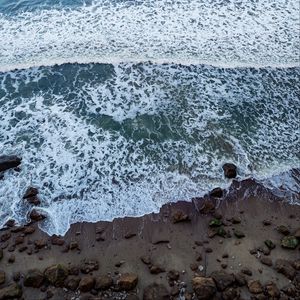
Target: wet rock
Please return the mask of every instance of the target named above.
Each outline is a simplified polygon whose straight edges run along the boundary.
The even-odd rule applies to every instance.
[[[78,266],[70,266],[68,269],[68,273],[71,275],[77,275],[75,276],[79,275],[80,270]]]
[[[282,288],[283,293],[284,293],[290,297],[292,297],[292,299],[296,299],[295,298],[297,294],[297,291],[295,286],[291,284],[288,284],[290,285],[283,287],[285,288]],[[287,299],[290,300],[290,298]]]
[[[170,296],[168,291],[164,285],[156,283],[153,283],[145,288],[143,294],[143,300],[166,300],[170,299]]]
[[[14,168],[18,167],[21,163],[21,158],[18,157],[13,155],[14,156],[0,156],[0,172],[1,172]]]
[[[33,204],[31,205],[37,206],[41,204],[41,203],[40,199],[36,196],[34,196],[26,199],[28,203]]]
[[[91,290],[92,289],[93,289],[95,283],[95,279],[92,277],[87,275],[82,277],[79,283],[79,290],[82,292],[87,292]]]
[[[275,283],[274,282],[270,282],[265,285],[264,290],[265,294],[272,299],[275,299],[280,297],[280,292]]]
[[[35,196],[38,194],[38,189],[33,187],[29,187],[26,191],[23,197],[23,199],[27,199]]]
[[[199,266],[197,265],[199,264],[193,263],[191,265],[190,263],[190,268],[193,272],[197,271]]]
[[[260,259],[261,263],[268,266],[272,266],[272,259],[271,259],[268,257],[262,256]]]
[[[265,245],[271,250],[275,249],[276,245],[270,240],[265,240]]]
[[[30,213],[29,216],[32,221],[40,221],[46,218],[46,216],[41,213],[40,214],[37,210],[33,209]]]
[[[15,220],[11,219],[7,221],[4,226],[7,227],[11,228],[12,227],[15,225]]]
[[[99,269],[99,266],[98,261],[94,260],[83,260],[80,266],[80,269],[83,274],[87,274],[93,271],[95,271]]]
[[[34,244],[37,249],[41,249],[46,247],[47,245],[47,240],[45,239],[38,239],[40,240],[36,240],[35,239]]]
[[[244,237],[245,237],[245,235],[242,231],[238,230],[236,230],[235,229],[234,234],[238,239],[240,239]]]
[[[223,168],[224,174],[225,177],[231,179],[231,178],[235,178],[237,175],[237,168],[234,164],[230,163],[225,163],[227,164],[224,164],[222,168]]]
[[[126,273],[121,275],[117,282],[118,287],[122,290],[128,291],[134,289],[136,286],[138,282],[138,277],[136,274],[130,273]]]
[[[290,234],[290,230],[284,225],[281,225],[276,228],[278,232],[284,235],[288,235]]]
[[[1,270],[0,271],[0,285],[4,283],[6,278],[5,272]]]
[[[125,299],[126,300],[139,300],[139,297],[135,295],[127,295]]]
[[[209,193],[210,197],[217,198],[222,198],[223,196],[223,190],[220,188],[216,188],[214,189]]]
[[[8,241],[11,237],[11,233],[9,232],[7,232],[3,234],[0,236],[0,241],[3,242]]]
[[[190,220],[190,219],[189,215],[185,214],[183,211],[179,210],[175,211],[172,215],[172,221],[175,225],[175,223],[184,222],[189,222]]]
[[[222,294],[222,299],[225,300],[236,300],[240,299],[240,290],[236,288],[230,287],[226,289],[225,288],[225,292],[224,290]]]
[[[281,259],[277,259],[275,263],[275,269],[277,272],[282,274],[288,278],[292,280],[294,277],[296,272],[291,263],[287,260]]]
[[[57,245],[60,246],[64,245],[65,241],[60,237],[56,235],[53,235],[50,240],[51,240],[51,244],[53,245]]]
[[[178,296],[180,292],[180,289],[176,286],[174,286],[171,288],[170,295],[174,297],[174,296]]]
[[[211,276],[215,282],[218,290],[223,291],[228,287],[232,285],[235,281],[235,276],[232,274],[228,274],[227,272],[223,271],[216,271],[212,273]]]
[[[215,204],[211,201],[207,200],[206,201],[205,200],[199,210],[200,213],[204,214],[208,214],[214,212],[215,208]]]
[[[28,226],[24,228],[24,234],[28,235],[33,233],[34,231],[35,233],[35,228],[31,226]]]
[[[64,287],[68,289],[69,290],[75,291],[78,287],[79,286],[80,278],[75,276],[70,276],[65,280],[64,285]]]
[[[299,244],[299,240],[294,236],[285,236],[281,241],[281,246],[284,248],[291,249],[295,249]]]
[[[250,293],[255,294],[259,294],[263,292],[263,288],[259,280],[250,280],[248,283],[248,288]]]
[[[63,286],[63,284],[68,275],[68,271],[66,267],[60,264],[59,264],[48,267],[44,272],[44,275],[46,278],[52,285],[57,286]]]
[[[162,267],[157,265],[153,265],[149,267],[150,273],[153,274],[159,274],[165,272],[165,268]]]
[[[196,294],[198,299],[201,300],[208,300],[213,299],[213,297],[215,294],[217,290],[216,285],[213,279],[212,278],[200,277],[194,277],[192,281],[192,283],[193,289]]]
[[[29,287],[38,288],[42,286],[44,280],[44,276],[43,273],[36,269],[31,269],[33,270],[29,270],[24,279],[24,286]]]
[[[98,276],[95,281],[95,289],[98,290],[106,290],[110,288],[113,284],[113,280],[110,276],[106,275],[102,275],[104,276]]]
[[[0,300],[8,299],[12,299],[19,298],[22,296],[22,291],[19,285],[15,283],[13,283],[8,286],[1,289],[0,290]]]

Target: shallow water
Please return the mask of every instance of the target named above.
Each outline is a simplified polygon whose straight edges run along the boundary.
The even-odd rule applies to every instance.
[[[240,178],[252,176],[263,182],[269,187],[285,190],[292,201],[293,194],[300,191],[299,183],[292,178],[290,170],[300,166],[299,143],[300,89],[299,42],[297,1],[249,1],[245,3],[233,1],[118,1],[89,3],[62,1],[0,1],[0,75],[0,153],[7,154],[17,153],[24,159],[20,173],[12,171],[6,172],[0,189],[0,213],[2,224],[11,217],[22,223],[29,208],[21,199],[27,185],[34,185],[40,189],[43,210],[49,214],[48,221],[41,226],[49,233],[65,233],[71,222],[109,220],[126,215],[136,216],[158,210],[164,203],[201,195],[216,186],[227,186],[231,183],[223,178],[222,167],[223,162],[233,162],[238,165]]]

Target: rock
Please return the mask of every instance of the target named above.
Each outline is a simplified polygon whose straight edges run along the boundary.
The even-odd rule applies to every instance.
[[[188,222],[190,221],[190,217],[182,211],[180,210],[175,211],[172,215],[172,221],[175,225],[175,223],[184,222]]]
[[[22,291],[19,285],[15,283],[13,283],[8,286],[1,289],[0,290],[0,300],[8,299],[12,299],[19,298],[22,296]]]
[[[193,289],[197,296],[197,299],[200,300],[208,300],[212,299],[215,294],[217,290],[216,285],[213,279],[212,278],[200,277],[194,277],[192,281],[192,283]]]
[[[223,168],[224,174],[225,177],[231,179],[231,178],[235,178],[237,175],[237,168],[234,164],[230,163],[225,163],[227,164],[224,164],[222,168]]]
[[[44,275],[40,271],[36,269],[31,269],[33,270],[29,270],[24,279],[24,286],[29,287],[38,288],[42,286],[44,279]]]
[[[82,277],[79,283],[79,290],[82,292],[87,292],[91,290],[94,286],[95,282],[95,279],[92,277],[88,275]]]
[[[34,196],[26,199],[28,203],[32,204],[32,205],[36,206],[40,205],[41,201],[40,200],[37,196]]]
[[[168,291],[164,285],[156,283],[152,283],[154,284],[151,284],[144,289],[143,296],[143,300],[169,300],[170,298],[169,292]]]
[[[138,276],[135,274],[130,273],[126,273],[121,275],[117,282],[118,287],[122,290],[128,291],[134,289],[136,286],[138,282]]]
[[[28,226],[24,228],[24,234],[29,235],[27,234],[32,234],[35,230],[35,228],[31,226]]]
[[[0,262],[3,258],[3,251],[4,250],[0,249]]]
[[[38,193],[38,189],[33,187],[29,187],[26,191],[23,197],[23,199],[25,199],[33,197],[37,195]]]
[[[8,263],[14,263],[15,261],[15,255],[13,254],[11,254],[8,259]]]
[[[191,265],[190,263],[190,268],[193,272],[197,271],[199,266],[197,265],[199,264],[193,263]]]
[[[75,291],[78,287],[80,280],[80,278],[75,276],[70,276],[65,280],[64,285],[64,287],[68,289],[69,290]]]
[[[262,222],[264,226],[269,226],[273,223],[271,222],[273,221],[269,220],[265,219],[267,220],[263,220],[263,222]]]
[[[138,296],[134,295],[127,295],[125,299],[126,300],[139,300]]]
[[[259,294],[263,292],[263,288],[259,280],[250,280],[248,283],[248,288],[250,293],[255,294]]]
[[[241,223],[241,219],[242,218],[235,216],[231,218],[231,222],[234,224],[240,224]]]
[[[150,256],[145,256],[147,255],[143,256],[142,255],[141,260],[144,264],[149,265],[151,264],[151,260]]]
[[[209,226],[212,227],[218,227],[222,225],[223,224],[221,220],[219,219],[213,218],[215,219],[213,219],[209,222]]]
[[[281,259],[277,259],[275,263],[275,269],[277,272],[282,274],[291,280],[295,277],[296,270],[295,272],[295,270],[291,264],[288,260]]]
[[[150,273],[153,274],[157,274],[165,272],[165,268],[162,267],[157,265],[153,265],[149,267]]]
[[[222,299],[225,300],[236,300],[240,299],[240,290],[236,288],[230,287],[226,289],[225,290],[222,294]]]
[[[200,213],[204,214],[208,214],[214,212],[215,208],[215,204],[211,201],[207,200],[206,201],[205,200],[199,210]]]
[[[3,242],[4,242],[10,239],[11,237],[11,233],[9,232],[7,232],[3,234],[0,236],[0,241]]]
[[[265,245],[271,250],[275,249],[276,245],[270,240],[265,240]]]
[[[299,245],[299,240],[294,236],[285,236],[281,241],[281,245],[283,248],[294,249]]]
[[[72,250],[78,250],[79,249],[79,245],[77,241],[71,241],[69,244],[69,249]]]
[[[260,259],[261,263],[268,266],[272,266],[272,259],[268,258],[270,257],[262,256]]]
[[[222,198],[223,196],[223,190],[220,188],[216,188],[214,189],[209,193],[210,197],[217,198]]]
[[[300,259],[298,259],[294,261],[292,265],[296,270],[300,271]]]
[[[46,216],[41,213],[40,214],[37,210],[33,209],[30,213],[29,216],[32,221],[40,221],[46,218]]]
[[[80,269],[83,274],[87,274],[91,272],[99,269],[99,266],[98,261],[94,260],[83,260],[80,266]]]
[[[14,243],[15,245],[19,245],[23,243],[24,243],[24,237],[22,236],[17,236],[16,238],[15,236]]]
[[[69,266],[68,271],[68,272],[70,275],[74,275],[78,276],[80,271],[79,268],[80,267],[74,266]]]
[[[236,274],[235,275],[235,282],[236,282],[238,286],[245,286],[247,283],[247,281],[244,275],[240,272]]]
[[[228,274],[227,272],[223,271],[216,271],[212,273],[211,276],[214,280],[216,284],[218,290],[223,291],[228,287],[232,285],[235,281],[235,276],[232,274]]]
[[[125,239],[129,239],[137,235],[135,232],[129,232],[127,233],[126,233],[124,237]]]
[[[296,299],[295,298],[297,294],[297,291],[295,286],[291,284],[289,284],[289,285],[283,288],[282,289],[283,292],[290,297],[292,297],[292,299]],[[287,299],[290,300],[290,298]]]
[[[113,280],[110,276],[106,275],[102,275],[104,276],[98,276],[95,281],[95,289],[98,290],[106,290],[110,288],[113,284]]]
[[[300,239],[300,228],[296,230],[294,234],[294,236],[298,239]]]
[[[288,235],[290,234],[290,230],[285,226],[283,225],[281,225],[276,228],[278,232],[284,235]]]
[[[264,290],[266,295],[270,297],[268,298],[275,299],[280,297],[280,292],[275,283],[271,282],[270,282],[265,285]]]
[[[170,270],[169,272],[168,270],[167,277],[169,281],[177,281],[179,279],[180,275],[180,273],[178,271],[174,270]]]
[[[60,237],[56,235],[53,235],[50,240],[51,240],[51,244],[53,245],[57,245],[60,246],[64,245],[65,241]]]
[[[0,172],[1,172],[14,168],[18,167],[21,163],[21,158],[20,158],[16,156],[0,156]]]
[[[238,230],[235,230],[234,233],[235,236],[240,239],[244,237],[245,237],[245,235],[242,231]]]
[[[63,286],[64,282],[68,275],[68,271],[66,267],[60,264],[59,264],[48,267],[44,272],[44,275],[46,278],[52,285],[60,287]]]
[[[251,276],[252,276],[252,272],[249,268],[245,267],[241,269],[241,272],[246,275]]]
[[[180,290],[177,286],[173,286],[171,289],[170,294],[172,296],[178,296],[180,292]]]
[[[6,278],[5,272],[1,270],[0,271],[0,285],[4,283]]]
[[[4,226],[7,227],[11,228],[12,227],[15,225],[15,220],[11,219],[7,221]]]
[[[19,272],[14,272],[13,275],[13,277],[12,277],[15,282],[16,282],[20,281],[21,275],[21,273]]]
[[[35,240],[34,243],[36,248],[39,249],[45,248],[47,245],[47,240],[45,239],[38,239],[40,240]]]

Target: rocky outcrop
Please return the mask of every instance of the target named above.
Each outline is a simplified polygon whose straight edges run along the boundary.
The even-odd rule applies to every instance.
[[[18,167],[21,163],[21,158],[18,157],[13,155],[14,156],[0,156],[0,172],[1,172],[14,168]]]
[[[143,300],[167,300],[171,298],[167,289],[164,285],[155,283],[153,283],[145,288],[144,291],[143,296]]]

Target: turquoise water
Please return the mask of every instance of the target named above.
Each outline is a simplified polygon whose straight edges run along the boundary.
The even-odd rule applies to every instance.
[[[100,1],[91,3],[76,1],[0,1],[0,34],[3,38],[0,48],[0,153],[7,154],[18,153],[23,159],[21,172],[8,171],[5,175],[0,190],[0,215],[3,222],[12,217],[21,222],[25,221],[26,212],[30,209],[21,199],[27,185],[34,185],[40,189],[42,200],[41,210],[49,214],[48,221],[41,227],[49,233],[65,233],[71,222],[109,220],[121,216],[136,216],[158,210],[164,203],[198,196],[217,186],[227,187],[231,182],[223,178],[222,167],[223,162],[232,162],[238,165],[240,178],[255,177],[271,188],[285,190],[291,197],[300,191],[299,185],[289,174],[290,170],[300,166],[299,145],[300,87],[299,46],[296,27],[299,23],[296,1],[278,2],[272,1],[250,1],[245,4],[228,1],[174,1],[117,2]]]

